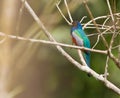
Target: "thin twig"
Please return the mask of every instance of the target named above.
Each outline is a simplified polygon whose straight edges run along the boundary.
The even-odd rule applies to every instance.
[[[116,25],[118,22],[115,23],[115,21],[111,8],[109,1],[110,0],[107,0],[107,2],[110,13],[114,27],[113,35],[112,36],[109,47],[108,52],[109,57],[112,59],[113,59],[113,60],[116,64],[118,67],[119,69],[120,67],[120,63],[118,59],[113,55],[111,51],[112,49],[113,44],[116,36],[117,36],[118,33],[116,31]]]
[[[99,50],[87,48],[73,45],[65,44],[62,43],[49,41],[37,39],[27,38],[13,35],[9,35],[2,32],[0,32],[0,36],[2,36],[6,38],[16,39],[19,40],[24,41],[37,42],[45,44],[54,45],[59,45],[59,46],[71,48],[76,49],[86,50],[89,51],[103,54],[107,54],[107,51],[103,50]]]
[[[100,39],[100,35],[98,35],[97,40],[93,47],[91,48],[94,49],[98,43]]]
[[[80,58],[80,60],[82,63],[82,65],[87,66],[87,65],[84,58],[80,49],[76,50],[78,51],[78,54]]]
[[[120,69],[120,63],[118,59],[118,58],[115,57],[109,49],[108,53],[109,57],[113,60],[117,67]]]
[[[112,47],[112,49],[115,49],[120,47],[120,45],[119,45]]]
[[[95,20],[94,19],[94,18],[91,11],[90,10],[87,4],[86,0],[83,1],[83,2],[85,6],[85,7],[89,14],[96,28],[97,32],[101,33],[101,32],[98,28],[98,26]],[[105,48],[108,48],[108,44],[106,40],[102,34],[101,37],[105,46],[107,47]]]
[[[104,76],[105,80],[107,80],[107,77],[109,73],[108,72],[108,66],[109,56],[107,56],[105,69]]]
[[[110,43],[109,50],[111,51],[114,40],[116,33],[115,35],[116,31],[115,20],[113,15],[109,1],[110,0],[107,0],[107,4],[109,9],[112,20],[114,27],[114,29],[112,37]]]
[[[115,21],[111,8],[109,1],[110,0],[107,0],[107,3],[110,13],[113,23],[115,23]]]
[[[93,50],[98,43],[100,39],[100,37],[101,33],[102,35],[112,28],[112,26],[110,27],[104,31],[105,32],[100,33],[100,36],[99,34],[96,42],[92,48]]]
[[[118,55],[119,67],[120,65],[120,47],[119,45],[118,51]],[[119,42],[120,44],[120,41]]]
[[[106,16],[101,16],[97,17],[92,20],[88,21],[83,27],[83,29],[87,27],[87,25],[91,24],[93,21],[93,20],[96,21],[97,20],[106,18],[110,16],[111,15],[104,15]],[[120,13],[117,13],[113,14],[119,17]]]
[[[83,16],[81,20],[80,21],[81,24],[82,22],[86,17],[87,19],[87,16]]]
[[[72,25],[70,21],[69,23],[69,21],[64,15],[59,7],[59,5],[61,1],[61,0],[60,1],[56,3],[56,6],[61,15],[69,25]]]
[[[95,33],[91,34],[86,35],[88,36],[98,36],[100,34],[98,33]],[[105,32],[107,33],[103,33],[103,35],[112,34],[112,32]],[[109,30],[108,29],[108,31],[109,31]]]
[[[24,7],[25,4],[24,4],[26,0],[23,0],[22,5],[19,12],[18,19],[16,27],[16,31],[17,35],[19,35],[19,31],[21,20]]]
[[[72,24],[73,20],[71,14],[69,10],[68,5],[66,0],[64,0],[65,5],[70,19],[70,20]]]
[[[102,26],[103,29],[106,23],[109,19],[111,17],[107,17],[104,22]]]

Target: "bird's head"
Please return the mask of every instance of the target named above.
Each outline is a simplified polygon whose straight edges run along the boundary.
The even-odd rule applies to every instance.
[[[72,24],[73,28],[77,28],[82,29],[82,26],[79,21],[73,21]]]

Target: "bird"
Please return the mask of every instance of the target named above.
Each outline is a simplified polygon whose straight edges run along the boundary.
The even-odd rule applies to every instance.
[[[82,46],[86,48],[90,48],[90,41],[86,34],[82,28],[82,26],[80,22],[78,21],[73,21],[72,24],[71,31],[72,41],[75,45],[80,46]],[[85,50],[81,51],[83,52],[83,56],[88,67],[90,67],[90,51]]]

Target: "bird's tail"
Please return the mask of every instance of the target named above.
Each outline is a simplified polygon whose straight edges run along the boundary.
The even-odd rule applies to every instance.
[[[85,60],[88,67],[90,67],[90,52],[85,52],[84,55]],[[91,74],[90,73],[86,74],[90,77],[91,77]]]
[[[85,60],[87,65],[88,65],[89,68],[90,66],[90,52],[85,52],[84,55]]]

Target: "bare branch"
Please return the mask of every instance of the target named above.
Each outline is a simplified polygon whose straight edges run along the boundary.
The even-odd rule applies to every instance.
[[[111,8],[109,1],[110,0],[107,0],[107,3],[110,13],[113,23],[115,23],[115,21]]]
[[[118,59],[112,54],[110,50],[108,52],[109,57],[113,60],[117,67],[120,69],[120,63]]]
[[[104,76],[106,81],[107,79],[107,77],[109,73],[108,72],[108,66],[109,56],[107,56],[105,69]]]
[[[84,58],[80,49],[78,49],[78,54],[79,56],[83,66],[87,66],[86,62],[85,62]]]
[[[98,43],[100,39],[100,35],[98,35],[97,40],[93,47],[91,48],[94,49]]]
[[[86,17],[87,19],[87,16],[83,16],[81,20],[80,21],[81,24],[82,22]]]
[[[118,51],[118,55],[119,67],[120,65],[120,47],[119,45]],[[120,42],[119,41],[119,43],[120,43]]]
[[[87,25],[88,25],[93,22],[93,20],[95,21],[101,19],[107,18],[111,15],[104,15],[106,16],[101,16],[94,18],[94,19],[87,22],[83,27],[83,29],[87,27]],[[115,13],[114,15],[118,16],[119,17],[120,13]],[[118,18],[118,19],[119,19],[120,18]]]
[[[104,31],[105,32],[100,33],[100,35],[99,34],[96,42],[92,48],[93,50],[98,43],[100,39],[100,36],[101,35],[102,35],[112,28],[112,26],[110,27]]]
[[[118,22],[115,23],[115,21],[111,8],[109,1],[110,0],[107,0],[107,2],[110,13],[114,27],[113,35],[112,36],[109,47],[108,52],[109,57],[115,62],[119,69],[120,67],[120,63],[117,58],[113,55],[111,51],[112,49],[113,44],[116,36],[117,36],[118,33],[116,31],[116,25]]]
[[[59,5],[61,1],[61,0],[60,1],[56,3],[56,6],[61,15],[69,25],[72,25],[71,22],[68,21],[68,20],[64,15],[59,7]]]
[[[94,18],[91,11],[90,10],[87,4],[86,0],[83,1],[83,2],[85,6],[85,7],[89,14],[91,19],[92,19],[92,21],[94,24],[98,33],[102,33],[101,32],[98,28],[98,26],[95,20],[94,19]],[[106,47],[107,48],[108,48],[108,44],[106,40],[103,35],[100,35],[102,39],[104,44]]]
[[[68,5],[66,0],[64,0],[65,5],[70,19],[70,20],[72,24],[73,20],[71,14],[69,10]]]
[[[26,0],[23,0],[22,5],[19,12],[18,19],[16,27],[16,31],[17,35],[19,35],[19,31],[21,20],[24,7],[24,4]]]
[[[111,17],[107,17],[104,22],[102,26],[102,29],[106,23],[109,19]]]
[[[112,47],[112,49],[115,49],[120,47],[120,45],[119,45]]]
[[[4,36],[6,38],[2,39],[5,40],[7,38],[15,39],[23,41],[37,42],[39,42],[40,43],[52,45],[58,45],[64,47],[73,48],[74,49],[78,49],[85,50],[98,53],[105,54],[107,55],[107,51],[103,50],[90,49],[88,48],[78,46],[66,44],[61,43],[57,42],[48,41],[44,40],[40,40],[29,38],[22,37],[13,35],[9,35],[2,32],[0,32],[0,36]]]

